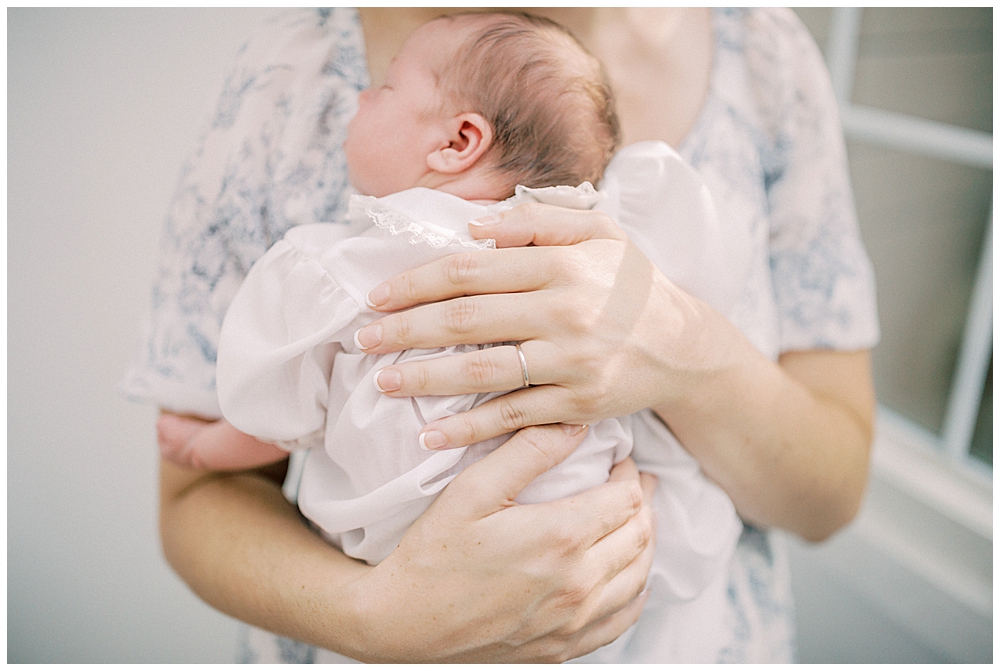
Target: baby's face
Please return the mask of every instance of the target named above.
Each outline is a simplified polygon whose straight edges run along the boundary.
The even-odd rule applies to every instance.
[[[361,92],[358,112],[349,125],[344,145],[351,183],[362,194],[380,197],[419,185],[420,179],[427,171],[426,158],[445,138],[441,122],[439,89],[433,67],[443,56],[447,22],[433,21],[414,32],[390,65],[384,86]]]

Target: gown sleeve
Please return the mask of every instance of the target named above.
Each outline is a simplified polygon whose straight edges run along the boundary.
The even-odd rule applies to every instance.
[[[218,399],[224,416],[238,430],[290,450],[323,444],[331,373],[335,355],[343,350],[341,343],[353,338],[361,308],[323,266],[322,251],[335,244],[343,229],[335,225],[317,224],[294,228],[253,266],[233,300],[222,325],[217,366]]]

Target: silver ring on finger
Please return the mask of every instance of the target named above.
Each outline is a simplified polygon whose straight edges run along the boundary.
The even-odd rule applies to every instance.
[[[526,388],[530,386],[530,379],[526,360],[520,344],[519,342],[515,347],[520,362],[522,378],[522,388]]]

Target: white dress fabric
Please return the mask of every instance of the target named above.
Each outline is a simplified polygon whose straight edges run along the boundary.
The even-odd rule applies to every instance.
[[[292,226],[319,221],[345,221],[350,191],[342,145],[359,93],[368,83],[362,32],[354,10],[288,11],[269,24],[242,50],[204,135],[185,165],[167,218],[147,329],[134,362],[121,384],[128,395],[175,411],[220,417],[215,382],[217,345],[224,314],[251,265]],[[713,10],[714,58],[710,89],[699,119],[677,152],[700,174],[714,199],[723,233],[746,241],[747,270],[729,318],[764,353],[773,358],[785,351],[824,348],[849,351],[871,347],[879,340],[872,273],[858,233],[836,105],[821,56],[804,27],[789,9]],[[745,524],[725,581],[717,662],[782,662],[794,658],[793,610],[786,553],[778,535]],[[244,631],[240,660],[306,662],[337,659],[332,653],[248,627]],[[629,637],[654,638],[686,624],[697,632],[700,614],[677,606],[648,611]],[[680,661],[664,653],[656,661]]]

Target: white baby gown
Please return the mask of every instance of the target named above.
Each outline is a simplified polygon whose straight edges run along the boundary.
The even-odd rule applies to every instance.
[[[599,192],[588,184],[537,189],[518,187],[513,198],[487,208],[438,191],[418,187],[382,198],[352,196],[349,227],[319,223],[294,227],[253,266],[227,312],[220,337],[217,377],[219,402],[225,418],[239,430],[290,450],[308,449],[298,492],[299,510],[348,555],[375,565],[391,553],[407,529],[457,473],[504,442],[507,435],[459,449],[433,452],[420,448],[417,433],[430,421],[467,410],[499,394],[394,399],[377,391],[373,377],[384,366],[480,349],[473,345],[375,355],[363,354],[354,342],[355,331],[381,316],[364,302],[368,290],[399,273],[453,253],[494,247],[493,241],[474,241],[467,231],[468,221],[530,201],[607,212],[661,271],[683,289],[725,314],[736,303],[749,260],[749,243],[720,228],[708,191],[696,174],[663,142],[642,142],[622,149],[608,167]],[[631,454],[642,471],[657,475],[657,550],[648,585],[650,596],[645,612],[662,608],[614,642],[579,661],[642,661],[649,658],[714,661],[720,628],[707,623],[722,611],[728,567],[742,528],[729,497],[703,475],[699,466],[651,410],[594,423],[578,449],[569,458],[534,481],[517,498],[523,504],[563,498],[606,482],[611,466]],[[693,636],[689,627],[663,627],[663,621],[693,617],[705,623]],[[643,631],[644,621],[657,622],[656,631]],[[663,637],[662,631],[686,632],[683,636]],[[632,660],[630,646],[643,653]]]

